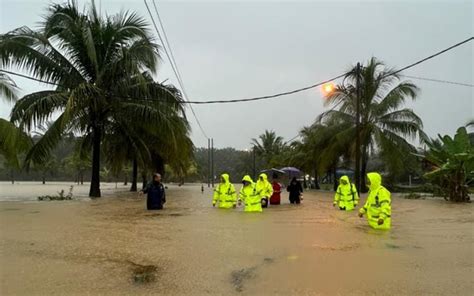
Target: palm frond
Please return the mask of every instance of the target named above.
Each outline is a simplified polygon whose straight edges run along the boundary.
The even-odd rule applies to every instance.
[[[18,98],[17,94],[18,88],[14,81],[6,74],[2,72],[0,72],[0,96],[7,102],[15,102]]]
[[[32,163],[35,164],[40,164],[46,162],[52,150],[62,138],[63,132],[65,128],[65,125],[63,121],[63,115],[60,115],[51,125],[51,126],[44,134],[38,142],[37,141],[27,154],[25,160],[25,168],[28,169]]]
[[[62,110],[65,106],[68,98],[67,93],[64,93],[56,91],[39,91],[25,96],[19,100],[17,102],[13,108],[11,114],[11,121],[19,123],[27,129],[25,130],[31,130],[33,126],[41,124],[49,119],[54,112]]]

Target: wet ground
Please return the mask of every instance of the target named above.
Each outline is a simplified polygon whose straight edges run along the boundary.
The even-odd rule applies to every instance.
[[[474,213],[472,204],[452,204],[439,200],[409,200],[393,197],[393,230],[386,232],[372,231],[356,214],[337,211],[332,206],[332,194],[321,192],[305,193],[304,203],[298,207],[285,204],[271,208],[259,215],[240,211],[212,209],[209,191],[202,195],[198,186],[170,187],[165,211],[155,212],[145,211],[143,198],[123,193],[97,200],[45,202],[0,202],[1,235],[0,250],[1,295],[472,295],[474,288]]]

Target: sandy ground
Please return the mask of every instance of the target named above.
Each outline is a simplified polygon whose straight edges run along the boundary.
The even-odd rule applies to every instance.
[[[472,204],[452,204],[439,200],[409,200],[393,197],[393,230],[386,232],[372,231],[354,212],[348,213],[333,209],[331,202],[332,194],[320,192],[306,193],[304,203],[300,206],[283,205],[269,209],[260,215],[210,208],[210,190],[202,195],[198,186],[185,186],[169,188],[167,208],[159,212],[149,212],[144,209],[144,200],[134,195],[122,193],[92,201],[85,200],[61,202],[0,202],[0,272],[1,276],[0,291],[2,295],[472,295],[474,288],[474,220]],[[150,283],[141,283],[135,272],[143,268],[152,270],[155,277]]]

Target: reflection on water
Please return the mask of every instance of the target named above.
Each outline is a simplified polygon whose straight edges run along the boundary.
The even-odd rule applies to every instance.
[[[2,230],[2,280],[2,292],[6,295],[61,294],[66,290],[73,294],[148,295],[164,294],[169,295],[469,295],[474,287],[470,275],[473,269],[472,205],[459,205],[445,207],[445,202],[393,199],[393,229],[389,231],[373,231],[353,212],[336,211],[332,206],[332,195],[325,193],[306,193],[304,203],[300,206],[285,204],[267,209],[263,214],[212,208],[209,188],[204,196],[198,186],[185,186],[180,188],[170,187],[165,211],[146,212],[143,198],[127,194],[82,203],[76,201],[26,204],[0,203]]]

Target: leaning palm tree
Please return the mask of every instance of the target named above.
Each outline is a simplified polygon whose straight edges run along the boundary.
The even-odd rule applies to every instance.
[[[135,13],[125,12],[113,16],[101,17],[92,2],[89,13],[81,13],[74,1],[73,1],[63,5],[54,4],[50,7],[42,25],[38,30],[22,27],[0,36],[0,59],[2,67],[11,67],[26,71],[30,76],[56,86],[53,90],[40,91],[29,94],[18,100],[12,111],[11,120],[28,131],[51,118],[54,113],[59,115],[44,135],[27,154],[26,164],[44,161],[61,138],[64,131],[72,129],[84,137],[84,143],[88,144],[92,151],[92,173],[89,197],[100,197],[100,169],[101,147],[106,133],[113,126],[119,125],[130,133],[134,132],[126,124],[131,120],[140,121],[151,129],[171,124],[167,119],[169,107],[157,108],[158,101],[164,97],[174,96],[169,91],[158,88],[145,77],[155,72],[159,57],[157,44],[153,42],[147,22]]]
[[[412,82],[400,81],[400,76],[391,74],[393,70],[386,68],[383,63],[373,57],[360,72],[359,76],[360,82],[361,107],[360,120],[361,156],[361,178],[364,183],[369,151],[380,150],[381,154],[389,165],[398,165],[407,151],[414,152],[414,147],[406,140],[418,137],[422,140],[428,139],[422,130],[423,126],[422,121],[411,109],[404,107],[404,103],[409,99],[415,100],[419,89]],[[354,68],[346,78],[349,83],[336,86],[335,91],[327,95],[327,104],[338,107],[323,113],[318,117],[317,121],[329,125],[339,125],[343,128],[335,136],[338,141],[333,141],[333,146],[345,146],[352,156],[355,148],[355,140],[356,132],[355,128],[356,116],[357,89],[356,87],[357,73]]]
[[[275,132],[271,131],[265,130],[265,133],[260,135],[258,139],[253,138],[251,143],[257,155],[262,156],[264,160],[266,165],[271,165],[272,159],[275,156],[280,153],[284,145],[282,136],[277,136]]]

